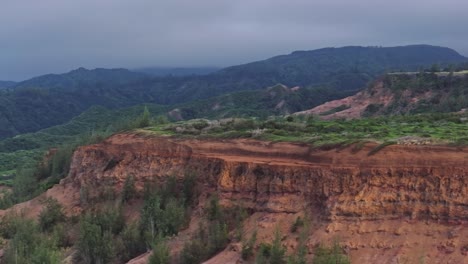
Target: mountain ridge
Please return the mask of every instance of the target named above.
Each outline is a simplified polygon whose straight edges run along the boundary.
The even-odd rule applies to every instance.
[[[27,132],[37,131],[44,128],[63,123],[78,115],[93,105],[98,105],[110,108],[119,108],[146,103],[169,105],[181,104],[197,100],[204,99],[234,92],[263,89],[281,83],[289,87],[313,88],[333,89],[340,91],[356,90],[364,87],[371,80],[390,68],[403,68],[409,70],[418,70],[417,63],[438,63],[442,60],[445,64],[466,61],[466,58],[451,49],[432,46],[411,46],[395,48],[376,48],[357,47],[325,49],[314,51],[308,51],[306,56],[296,52],[289,55],[278,56],[265,60],[242,65],[229,67],[208,75],[175,77],[152,77],[142,73],[137,73],[124,69],[101,69],[87,70],[82,68],[60,75],[45,75],[21,82],[9,90],[0,93],[0,139]],[[405,59],[408,54],[414,54],[411,60]],[[394,56],[393,52],[397,52],[400,56]],[[297,108],[293,111],[305,110]],[[313,97],[318,95],[308,94]]]

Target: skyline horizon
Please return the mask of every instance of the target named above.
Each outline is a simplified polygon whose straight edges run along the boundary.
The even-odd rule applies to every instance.
[[[412,46],[430,46],[446,48],[453,50],[463,57],[468,58],[468,56],[454,48],[446,46],[430,44],[403,44],[399,45],[342,45],[321,47],[312,49],[303,49],[286,51],[279,54],[273,54],[268,57],[260,58],[242,62],[223,65],[199,64],[171,65],[162,65],[152,64],[136,66],[115,65],[105,66],[95,65],[97,66],[77,65],[73,67],[52,72],[45,72],[23,78],[12,79],[14,78],[6,79],[0,78],[0,81],[13,82],[17,83],[28,80],[45,75],[52,74],[61,75],[59,74],[64,74],[83,68],[87,70],[106,69],[124,69],[132,71],[136,71],[148,68],[174,69],[183,68],[191,69],[200,68],[214,68],[221,69],[236,66],[247,64],[254,62],[266,60],[279,56],[288,55],[300,51],[312,51],[331,48],[335,48],[337,49],[351,47],[378,48],[388,48]],[[106,65],[105,63],[100,65]]]

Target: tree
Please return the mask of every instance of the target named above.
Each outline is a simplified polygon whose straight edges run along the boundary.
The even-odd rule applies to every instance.
[[[53,198],[47,198],[45,202],[45,206],[41,212],[39,216],[39,224],[40,228],[44,231],[50,231],[54,225],[60,222],[65,220],[65,214],[64,214],[62,205],[55,199]]]
[[[285,255],[286,249],[281,243],[281,234],[278,228],[275,232],[275,237],[272,244],[271,249],[270,264],[284,264],[286,263],[285,259]]]
[[[125,227],[121,234],[122,241],[123,243],[124,249],[122,253],[124,261],[130,260],[133,256],[136,256],[142,253],[146,250],[146,245],[141,235],[137,223],[131,223]]]
[[[313,260],[313,264],[350,264],[350,260],[349,259],[344,253],[337,240],[335,240],[332,246],[328,247],[321,245],[315,250],[314,258]]]
[[[162,211],[160,205],[161,205],[159,195],[153,194],[147,199],[145,199],[141,214],[140,226],[144,234],[147,245],[150,246],[152,245],[157,235],[159,228],[161,225],[161,219]]]
[[[438,72],[440,72],[440,66],[437,64],[433,64],[431,67],[430,71],[433,73]]]
[[[123,187],[122,194],[122,200],[125,202],[127,202],[134,198],[136,194],[135,184],[135,180],[133,175],[129,175],[126,179]]]
[[[89,215],[85,215],[81,221],[80,226],[79,239],[77,243],[78,252],[84,263],[88,264],[101,263],[109,263],[112,259],[114,255],[113,238],[110,230],[105,230],[99,225],[96,217]]]
[[[55,240],[48,237],[40,233],[37,224],[31,220],[22,218],[13,218],[14,234],[5,249],[4,255],[2,259],[4,263],[27,264],[33,263],[34,264],[48,263],[52,264],[56,264],[60,263],[60,253],[57,247]]]
[[[169,264],[170,260],[170,254],[169,249],[166,243],[163,238],[159,236],[155,243],[154,244],[153,248],[153,252],[149,259],[149,264]]]
[[[140,128],[147,127],[150,125],[151,118],[150,113],[146,105],[145,105],[142,116],[138,119],[137,126],[138,127]]]
[[[254,252],[254,248],[256,241],[257,232],[255,230],[252,235],[248,241],[242,243],[242,249],[241,253],[242,259],[247,260],[251,257],[252,257]]]
[[[171,198],[166,204],[166,205],[161,216],[161,226],[159,227],[161,234],[166,235],[170,235],[177,234],[179,230],[185,222],[185,212],[183,204],[175,199],[176,198]]]

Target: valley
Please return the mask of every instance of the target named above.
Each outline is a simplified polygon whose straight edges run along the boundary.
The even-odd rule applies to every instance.
[[[468,261],[468,182],[468,79],[466,58],[451,49],[426,45],[412,45],[400,47],[348,47],[298,51],[264,60],[222,69],[206,68],[151,68],[134,71],[123,69],[79,69],[63,74],[51,74],[8,85],[0,90],[0,263],[111,263],[175,263],[260,263],[342,263],[464,263]]]

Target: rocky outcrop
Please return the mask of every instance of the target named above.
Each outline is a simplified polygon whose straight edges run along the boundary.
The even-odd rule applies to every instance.
[[[328,150],[319,150],[305,144],[263,142],[245,139],[231,140],[202,140],[155,137],[144,134],[118,134],[99,144],[81,147],[74,154],[69,176],[57,186],[48,191],[49,196],[62,195],[72,214],[80,211],[80,192],[86,188],[90,197],[98,197],[105,188],[112,188],[119,193],[127,176],[133,175],[140,191],[146,181],[163,181],[170,176],[182,177],[188,170],[195,173],[204,193],[217,192],[223,205],[236,204],[249,208],[253,215],[246,221],[247,229],[259,229],[259,240],[266,239],[273,233],[274,223],[281,223],[286,233],[295,216],[307,214],[312,215],[313,223],[308,242],[311,254],[316,244],[339,237],[355,263],[401,263],[402,259],[416,260],[423,257],[426,263],[462,263],[467,260],[468,232],[465,228],[468,224],[468,149],[439,146],[388,146],[374,155],[367,155],[375,146],[367,145],[358,151],[352,148]],[[297,244],[295,235],[285,236],[284,240],[291,252]]]
[[[468,160],[465,150],[446,147],[428,146],[389,146],[373,156],[367,156],[372,146],[367,146],[355,154],[351,149],[322,151],[303,144],[261,142],[250,140],[210,141],[190,140],[179,140],[163,138],[147,138],[135,135],[117,135],[101,144],[82,147],[75,153],[69,177],[78,186],[91,186],[96,190],[105,185],[120,187],[128,175],[134,175],[140,188],[145,181],[164,178],[171,175],[182,176],[185,171],[192,170],[197,174],[204,185],[217,189],[221,196],[227,200],[240,201],[258,211],[298,213],[307,206],[319,207],[329,219],[384,219],[405,218],[457,222],[468,221]]]

